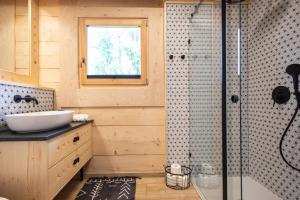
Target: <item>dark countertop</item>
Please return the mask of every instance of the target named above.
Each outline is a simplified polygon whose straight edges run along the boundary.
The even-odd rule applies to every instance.
[[[8,129],[2,130],[0,130],[0,142],[3,141],[44,141],[58,136],[75,129],[92,122],[92,120],[84,122],[73,122],[66,126],[55,129],[54,130],[46,131],[31,133],[17,133],[13,132]]]

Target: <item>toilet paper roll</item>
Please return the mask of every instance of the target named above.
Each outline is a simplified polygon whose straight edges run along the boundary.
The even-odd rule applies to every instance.
[[[171,167],[171,173],[174,174],[181,174],[181,165],[177,164],[172,164]]]
[[[178,177],[178,185],[181,187],[186,188],[188,185],[188,177],[189,176],[186,175]]]
[[[176,186],[177,184],[177,178],[179,178],[175,175],[169,174],[167,174],[167,184],[170,186]]]

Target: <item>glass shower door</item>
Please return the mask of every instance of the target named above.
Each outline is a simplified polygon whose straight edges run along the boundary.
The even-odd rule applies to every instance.
[[[190,158],[190,164],[193,169],[193,175],[192,180],[195,187],[203,200],[221,200],[223,192],[222,185],[222,118],[221,114],[222,110],[222,77],[221,58],[222,53],[221,42],[221,6],[218,4],[198,4],[195,11],[189,21],[189,83],[189,100]]]

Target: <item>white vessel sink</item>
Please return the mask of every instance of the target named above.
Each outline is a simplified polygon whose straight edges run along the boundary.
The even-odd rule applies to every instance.
[[[37,112],[27,113],[17,114],[7,115],[6,114],[5,119],[9,128],[13,131],[18,132],[35,132],[49,130],[64,126],[72,122],[74,111],[46,111],[44,112]]]

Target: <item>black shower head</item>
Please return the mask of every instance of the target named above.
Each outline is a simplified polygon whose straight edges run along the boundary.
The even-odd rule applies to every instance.
[[[232,4],[236,3],[240,3],[246,0],[226,0],[227,3]]]
[[[295,92],[298,92],[299,94],[299,84],[300,68],[300,64],[292,64],[288,66],[286,70],[287,73],[293,77],[294,86]]]

